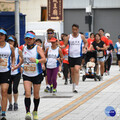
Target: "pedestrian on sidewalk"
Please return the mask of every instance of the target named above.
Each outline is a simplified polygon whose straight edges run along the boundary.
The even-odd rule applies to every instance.
[[[18,45],[16,37],[12,35],[8,36],[7,42],[14,47],[15,53],[15,62],[16,70],[12,71],[11,72],[10,80],[9,84],[8,93],[9,106],[8,111],[12,111],[13,110],[12,99],[12,90],[14,94],[14,111],[18,110],[18,102],[17,104],[18,96],[18,88],[21,76],[20,69],[21,64],[22,66],[23,60],[22,52],[18,47]],[[13,83],[13,88],[12,86]]]
[[[4,28],[0,28],[0,81],[1,93],[2,99],[1,103],[2,111],[1,120],[7,120],[6,117],[7,100],[7,95],[10,79],[11,67],[12,65],[12,70],[16,69],[15,68],[14,63],[15,65],[15,58],[14,47],[8,43],[6,42],[7,38],[7,33],[5,29]],[[11,61],[10,63],[10,59],[11,57]]]
[[[38,117],[37,110],[38,112],[38,107],[40,102],[40,98],[39,93],[42,80],[43,82],[42,70],[41,63],[45,63],[46,61],[43,50],[42,51],[41,47],[34,44],[35,40],[35,33],[33,32],[28,32],[25,34],[25,38],[27,42],[27,44],[28,45],[24,46],[23,51],[23,78],[25,93],[25,97],[24,101],[25,105],[26,113],[25,119],[27,120],[31,120],[30,105],[31,107],[31,88],[33,84],[33,88],[34,94],[33,92],[34,98],[33,100],[34,104],[34,108],[32,114],[33,114],[33,118],[34,120],[38,120],[39,119]]]
[[[69,50],[68,54],[69,58],[68,58],[71,70],[71,74],[73,85],[73,91],[74,93],[78,93],[79,76],[79,72],[81,64],[82,58],[82,49],[85,49],[86,52],[87,46],[87,41],[84,36],[85,35],[81,35],[79,32],[79,25],[75,24],[73,24],[72,27],[72,34],[68,35],[68,37],[66,37],[65,45],[67,46],[68,42],[69,44]],[[84,47],[82,47],[82,46],[84,42]]]
[[[51,87],[50,88],[50,92],[53,92],[54,95],[57,91],[56,89],[57,87],[57,75],[59,67],[60,60],[61,62],[63,59],[63,57],[62,50],[55,44],[59,41],[55,38],[51,38],[50,43],[51,41],[52,46],[51,44],[51,47],[47,48],[46,51],[45,56],[46,54],[47,61],[46,65],[47,69],[47,76],[48,82]]]

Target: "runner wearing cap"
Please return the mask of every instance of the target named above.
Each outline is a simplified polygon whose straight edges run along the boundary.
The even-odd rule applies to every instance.
[[[54,30],[50,28],[47,30],[47,37],[46,37],[44,42],[43,43],[43,47],[44,53],[47,51],[45,50],[51,46],[50,38],[51,39],[54,35]],[[46,83],[46,87],[44,91],[47,92],[51,91],[50,90],[50,87],[47,80],[47,74],[45,77]],[[44,66],[46,72],[46,63]]]
[[[114,47],[114,49],[116,53],[118,61],[119,69],[120,72],[120,35],[118,35],[118,43],[117,41]]]
[[[34,104],[34,108],[32,114],[33,112],[33,118],[34,120],[38,120],[38,115],[37,113],[38,107],[40,100],[39,92],[41,84],[42,80],[43,82],[42,70],[41,63],[45,63],[46,61],[44,54],[40,46],[34,44],[35,40],[35,34],[32,33],[34,32],[29,32],[25,34],[25,38],[27,42],[27,44],[23,49],[23,77],[25,93],[25,97],[24,102],[25,102],[26,114],[25,119],[27,120],[31,120],[30,105],[31,107],[31,88],[33,84],[34,96],[34,101],[33,99]]]
[[[0,28],[0,84],[1,88],[2,102],[1,100],[2,113],[1,120],[7,120],[6,117],[7,100],[7,94],[9,85],[10,77],[11,66],[12,66],[12,70],[16,69],[15,68],[14,64],[15,62],[15,56],[14,49],[12,45],[9,45],[9,43],[5,42],[7,39],[7,33],[5,29],[4,28]],[[11,57],[11,61],[10,63],[10,59]]]
[[[111,67],[113,56],[114,47],[113,44],[112,40],[110,40],[110,35],[111,34],[107,33],[104,35],[108,38],[109,44],[109,48],[107,50],[107,57],[105,65],[105,71],[106,75],[109,75],[111,73],[109,72]]]
[[[59,41],[55,38],[51,38],[50,43],[51,41],[52,46],[46,49],[46,53],[45,54],[47,58],[47,65],[46,63],[47,71],[47,78],[48,82],[51,87],[50,92],[53,92],[54,95],[56,92],[57,82],[56,78],[57,80],[57,75],[59,67],[59,61],[63,60],[63,55],[61,50],[57,45],[56,47],[56,42],[57,42]],[[52,89],[53,87],[53,91]]]
[[[72,34],[71,34],[67,37],[66,38],[65,44],[66,46],[69,42],[69,50],[68,54],[69,58],[67,59],[69,59],[69,63],[71,68],[71,75],[73,83],[73,91],[74,93],[78,93],[79,76],[79,71],[82,59],[82,48],[86,50],[83,51],[86,51],[87,47],[87,41],[84,36],[84,35],[79,34],[79,25],[75,24],[73,24],[72,27]],[[82,47],[82,46],[84,42],[84,47]]]
[[[9,84],[8,93],[9,106],[8,111],[12,111],[13,110],[13,106],[14,107],[14,111],[18,110],[18,105],[17,101],[18,97],[18,86],[20,81],[21,75],[20,71],[20,67],[23,61],[22,52],[19,48],[18,50],[18,45],[16,37],[12,35],[8,36],[7,42],[14,47],[15,51],[15,64],[17,68],[15,69],[17,70],[11,71],[11,75]],[[12,104],[12,85],[13,83],[13,87],[14,99],[14,106]]]

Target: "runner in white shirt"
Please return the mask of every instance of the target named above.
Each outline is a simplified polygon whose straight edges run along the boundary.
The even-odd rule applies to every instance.
[[[46,61],[43,50],[42,50],[40,46],[34,44],[35,40],[35,33],[33,32],[28,32],[25,34],[25,38],[27,42],[27,44],[23,49],[23,77],[25,93],[25,97],[24,101],[25,103],[26,113],[25,120],[31,120],[30,106],[31,104],[31,88],[33,84],[34,98],[34,107],[33,111],[32,115],[33,113],[33,118],[34,120],[38,120],[39,119],[38,116],[37,112],[40,100],[39,92],[40,90],[41,83],[43,80],[42,72],[42,68],[41,63],[45,63]]]
[[[23,61],[22,52],[18,47],[18,45],[16,37],[12,35],[8,36],[7,42],[14,47],[15,51],[15,60],[16,70],[12,71],[11,70],[11,75],[9,84],[8,93],[9,106],[8,111],[12,111],[13,109],[14,106],[14,111],[18,110],[18,105],[17,101],[18,97],[18,88],[21,76],[20,70],[20,66],[21,66]],[[14,105],[12,105],[12,90],[14,94],[13,97],[14,95]],[[12,86],[13,83],[13,88]]]
[[[15,55],[13,46],[9,45],[9,43],[5,42],[7,39],[7,33],[5,29],[4,28],[0,28],[0,84],[1,88],[2,102],[1,100],[2,113],[1,120],[7,120],[6,117],[7,100],[7,94],[9,85],[10,77],[11,67],[12,65],[12,70],[14,70],[15,66],[14,67],[15,59]],[[11,61],[10,63],[10,59],[11,57]]]
[[[53,39],[52,37],[50,41],[52,44],[52,46],[48,48],[47,49],[45,54],[47,58],[47,66],[46,64],[47,70],[47,76],[48,82],[51,87],[50,91],[52,94],[52,91],[54,95],[55,94],[57,90],[56,91],[57,85],[57,75],[59,67],[60,62],[58,61],[63,60],[63,56],[62,51],[58,46],[56,46],[57,39],[53,37]]]
[[[47,30],[47,37],[46,37],[44,42],[43,43],[43,48],[45,54],[47,48],[51,47],[51,43],[50,40],[54,35],[54,30],[50,28]],[[45,90],[43,91],[48,92],[50,91],[50,87],[47,80],[47,75],[45,73],[46,86]],[[46,71],[46,65],[47,64],[43,65],[43,69],[45,69],[45,70],[44,74]]]
[[[78,93],[79,76],[79,71],[81,63],[82,57],[82,49],[85,49],[84,52],[87,48],[87,41],[84,36],[84,35],[79,34],[79,26],[77,24],[73,24],[72,27],[72,34],[71,34],[67,37],[66,38],[65,44],[66,46],[69,42],[69,49],[68,54],[69,58],[69,62],[71,69],[71,75],[73,83],[73,91],[74,93]],[[84,42],[84,47],[82,47],[82,46]]]

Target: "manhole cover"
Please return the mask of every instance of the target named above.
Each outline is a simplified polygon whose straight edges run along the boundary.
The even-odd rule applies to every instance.
[[[41,98],[70,98],[74,96],[58,96],[54,95],[52,96],[44,96]]]

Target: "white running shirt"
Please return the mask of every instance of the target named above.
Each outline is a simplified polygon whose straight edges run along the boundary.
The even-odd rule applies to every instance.
[[[69,43],[69,49],[68,56],[74,58],[81,57],[82,55],[82,49],[83,41],[80,34],[79,33],[78,37],[74,38],[71,33],[70,36],[68,43]]]
[[[36,63],[30,61],[30,58],[40,59],[41,58],[37,51],[37,45],[35,45],[34,48],[30,49],[31,50],[27,49],[27,46],[24,46],[23,51],[23,58],[24,62],[23,63],[24,69],[23,74],[30,77],[34,77],[42,73],[42,70],[41,63],[36,64]]]
[[[15,67],[19,62],[19,50],[16,46],[15,51]],[[17,69],[13,71],[11,71],[11,75],[15,75],[19,73],[20,73],[20,68]]]
[[[44,45],[45,49],[45,52],[47,48],[51,47],[51,42],[48,42],[46,38],[45,41]]]
[[[12,52],[10,47],[9,43],[6,42],[6,44],[2,49],[0,46],[0,57],[3,61],[4,62],[0,62],[0,72],[6,72],[10,71],[11,68],[10,67],[11,63],[10,60],[11,62],[10,57]]]
[[[56,59],[59,58],[59,47],[55,48],[57,49],[51,49],[53,48],[49,47],[47,57],[48,55],[47,62],[47,68],[53,69],[54,68],[58,67],[59,65],[59,61]]]

